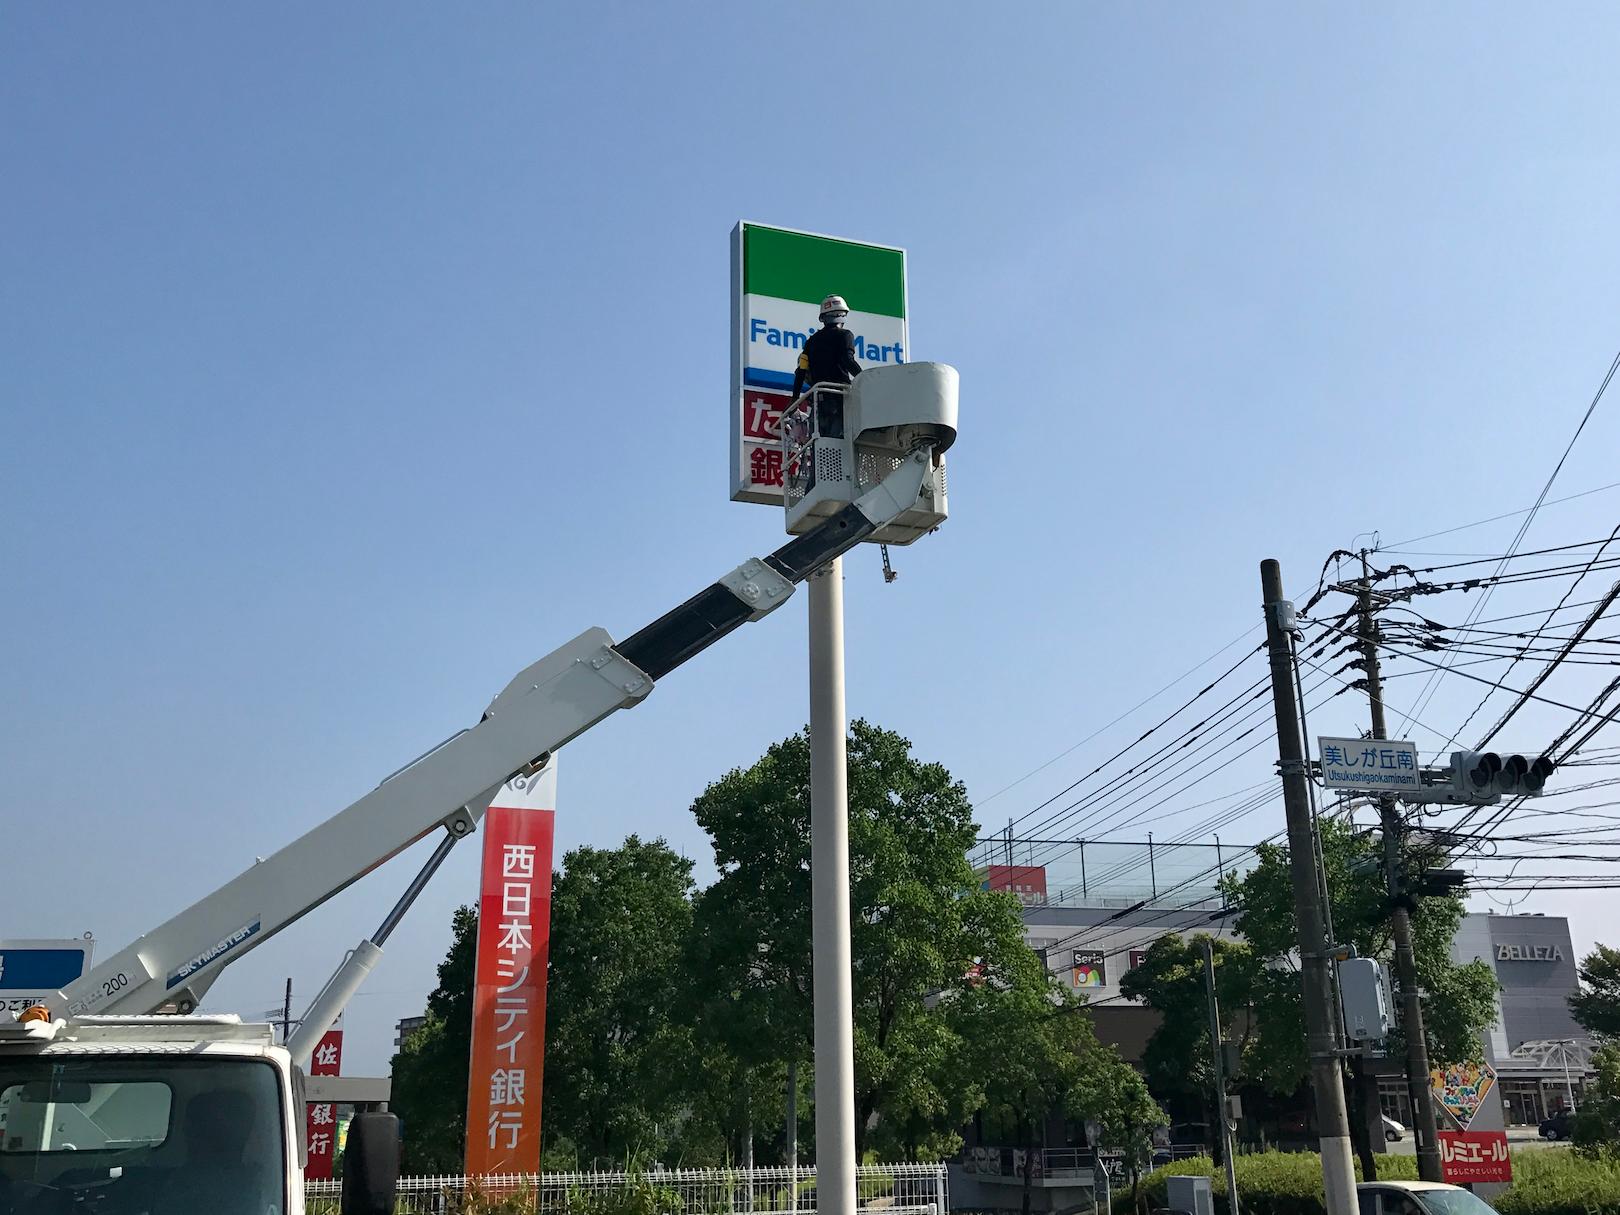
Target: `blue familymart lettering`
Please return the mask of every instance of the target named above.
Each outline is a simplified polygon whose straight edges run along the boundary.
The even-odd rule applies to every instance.
[[[815,329],[804,331],[772,327],[766,319],[752,318],[750,322],[750,343],[762,342],[770,346],[801,349],[810,334],[814,333]],[[855,334],[856,357],[861,360],[882,363],[904,363],[902,344],[897,342],[880,344],[867,341],[861,334]]]

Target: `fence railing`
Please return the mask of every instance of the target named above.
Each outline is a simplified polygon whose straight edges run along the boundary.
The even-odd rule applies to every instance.
[[[1028,1161],[1031,1179],[1053,1181],[1073,1179],[1084,1185],[1091,1185],[1097,1166],[1105,1168],[1116,1187],[1125,1184],[1128,1173],[1126,1160],[1120,1152],[1107,1150],[1097,1151],[1087,1148],[1036,1149]],[[965,1175],[1022,1180],[1026,1163],[1026,1151],[1007,1147],[980,1147],[967,1149],[960,1160]],[[1176,1160],[1196,1156],[1207,1150],[1197,1145],[1154,1146],[1139,1162],[1140,1169],[1145,1172]]]
[[[594,1214],[604,1209],[633,1210],[649,1215],[814,1215],[817,1209],[816,1172],[813,1167],[781,1167],[749,1169],[655,1169],[633,1174],[621,1172],[559,1172],[470,1179],[459,1175],[407,1177],[400,1179],[396,1215],[460,1215],[471,1187],[515,1196],[522,1210],[557,1215]],[[858,1209],[890,1215],[946,1215],[949,1209],[946,1166],[930,1164],[883,1164],[857,1167]],[[336,1215],[342,1187],[340,1181],[306,1181],[305,1194],[308,1215]]]

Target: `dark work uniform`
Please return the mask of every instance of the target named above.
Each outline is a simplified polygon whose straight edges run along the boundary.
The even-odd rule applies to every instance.
[[[824,382],[848,384],[862,369],[855,355],[855,336],[848,330],[836,325],[826,325],[807,339],[799,359],[794,378],[792,395],[796,398],[805,387]],[[818,403],[819,434],[830,437],[842,437],[843,403],[841,398],[835,398],[828,394],[829,399]]]

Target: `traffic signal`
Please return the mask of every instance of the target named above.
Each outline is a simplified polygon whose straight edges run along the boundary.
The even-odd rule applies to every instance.
[[[1518,795],[1538,796],[1542,793],[1547,779],[1555,769],[1555,763],[1544,755],[1530,759],[1518,754],[1500,755],[1494,752],[1459,752],[1452,753],[1452,783],[1462,793],[1475,796]]]
[[[1411,875],[1402,870],[1396,876],[1390,900],[1392,906],[1404,907],[1409,913],[1416,913],[1418,898],[1441,896],[1460,891],[1467,881],[1467,873],[1457,869],[1429,869]]]
[[[1460,888],[1466,884],[1468,874],[1456,869],[1433,869],[1419,874],[1413,885],[1413,893],[1419,896],[1432,896],[1443,895]]]

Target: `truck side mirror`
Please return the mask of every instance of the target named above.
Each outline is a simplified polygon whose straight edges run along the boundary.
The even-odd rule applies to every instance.
[[[350,1124],[343,1156],[341,1206],[341,1215],[393,1215],[400,1167],[399,1126],[397,1117],[392,1113],[356,1113]]]

